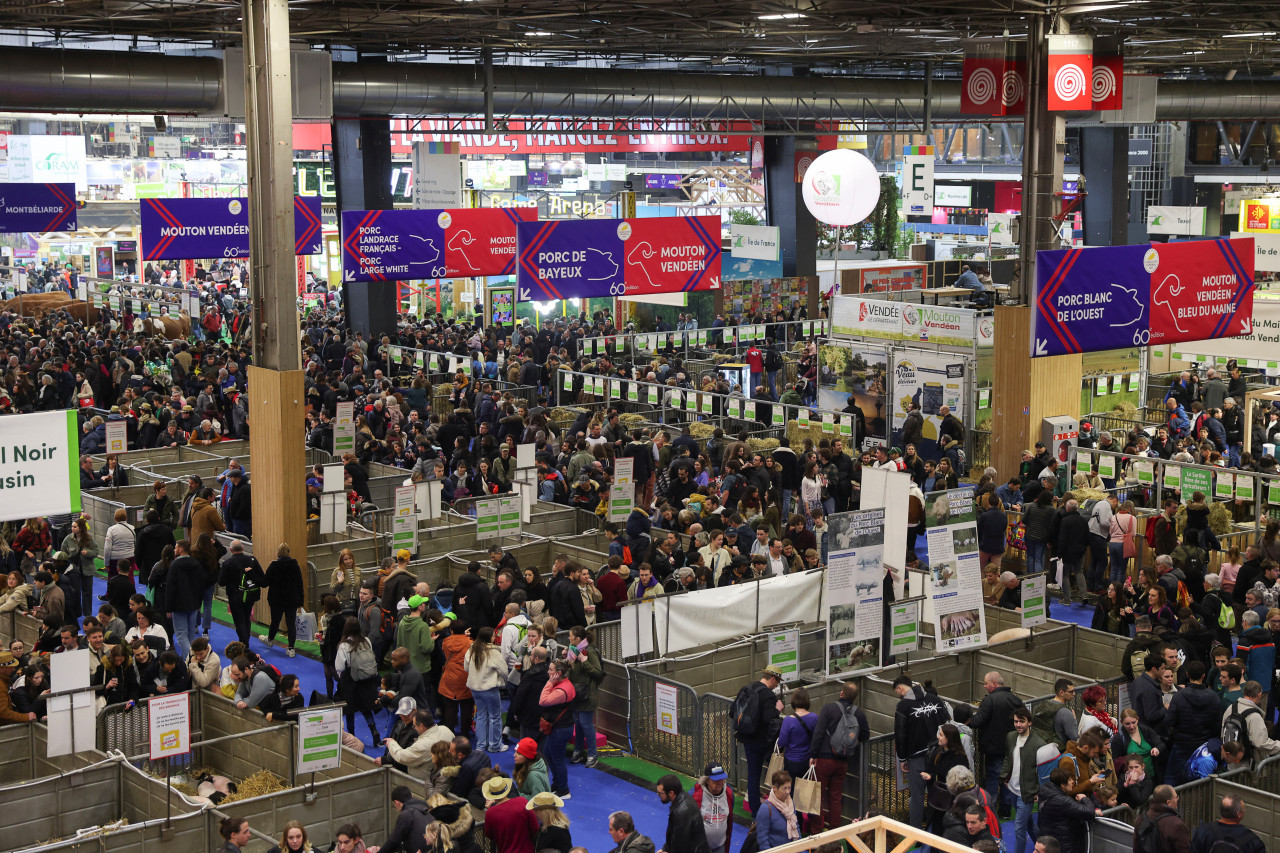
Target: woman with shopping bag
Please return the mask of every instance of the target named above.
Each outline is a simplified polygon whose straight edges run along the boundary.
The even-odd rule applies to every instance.
[[[772,788],[767,799],[761,803],[756,819],[756,833],[759,849],[766,850],[800,838],[800,832],[795,804],[791,797],[792,785],[792,777],[785,771],[778,771],[770,776]]]

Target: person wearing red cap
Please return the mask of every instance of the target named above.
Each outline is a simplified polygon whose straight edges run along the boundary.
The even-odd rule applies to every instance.
[[[521,795],[531,800],[537,794],[551,791],[547,764],[539,753],[537,742],[531,738],[523,738],[517,743],[514,758],[514,770],[513,779]]]

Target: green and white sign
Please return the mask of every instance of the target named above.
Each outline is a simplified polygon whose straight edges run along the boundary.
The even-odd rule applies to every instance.
[[[1154,482],[1154,462],[1149,462],[1134,461],[1132,469],[1138,483],[1142,485],[1152,485]]]
[[[1227,472],[1220,472],[1216,476],[1215,483],[1214,498],[1231,500],[1234,496],[1235,478],[1234,474]]]
[[[1169,464],[1164,467],[1164,487],[1172,489],[1181,489],[1181,466]]]
[[[919,647],[920,607],[920,598],[898,602],[889,606],[891,637],[889,655],[905,654],[917,651]]]
[[[659,388],[655,385],[648,385],[648,401],[650,405],[658,405],[659,401]]]
[[[609,521],[616,523],[625,523],[631,513],[634,494],[634,485],[633,480],[634,462],[633,458],[626,457],[616,459],[614,481],[609,493]]]
[[[521,534],[521,501],[519,495],[503,496],[496,499],[499,505],[499,534],[504,537],[510,536],[517,537]]]
[[[297,773],[311,773],[339,768],[341,760],[342,709],[336,707],[317,710],[308,710],[298,716],[298,726]]]
[[[1196,491],[1208,496],[1212,494],[1212,472],[1206,470],[1193,468],[1184,468],[1181,472],[1181,488],[1184,503],[1189,502]]]
[[[1270,480],[1267,484],[1267,503],[1273,505],[1280,505],[1280,481]]]
[[[392,521],[392,550],[406,549],[411,553],[416,553],[417,526],[418,522],[415,506],[415,488],[411,485],[397,487],[394,494],[395,506]]]
[[[77,414],[73,409],[7,416],[0,419],[0,520],[9,521],[53,514],[78,513],[81,509]]]
[[[782,671],[782,682],[793,681],[798,677],[799,667],[799,632],[795,629],[771,633],[768,638],[768,664],[776,666]]]
[[[1023,628],[1029,629],[1045,623],[1047,619],[1046,575],[1042,573],[1033,575],[1024,576],[1021,582],[1022,604],[1021,623]]]
[[[336,403],[336,415],[333,428],[334,440],[334,455],[339,456],[345,452],[354,450],[354,438],[355,434],[354,417],[354,403],[349,401]]]
[[[1103,454],[1099,454],[1098,461],[1098,474],[1101,479],[1106,480],[1114,480],[1116,476],[1115,461],[1115,457]]]
[[[1253,501],[1255,497],[1254,477],[1246,473],[1238,473],[1235,478],[1235,498],[1242,501]]]
[[[500,514],[499,497],[477,500],[476,503],[477,537],[480,542],[499,538],[501,534],[500,527]]]
[[[711,394],[704,393],[701,396],[700,410],[703,415],[710,416],[713,414],[713,398]]]

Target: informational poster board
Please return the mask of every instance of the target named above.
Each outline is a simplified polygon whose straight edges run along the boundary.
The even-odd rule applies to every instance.
[[[826,576],[827,639],[826,670],[829,675],[877,667],[880,663],[883,620],[883,595],[886,509],[877,508],[828,516],[829,555]]]
[[[625,523],[630,515],[634,501],[634,458],[617,458],[615,462],[615,469],[614,480],[609,495],[609,506],[608,521],[615,523]]]
[[[1023,628],[1030,629],[1045,623],[1048,618],[1047,575],[1040,573],[1032,575],[1024,576],[1021,581],[1021,599],[1022,605],[1021,624]]]
[[[110,455],[127,452],[127,424],[123,421],[113,421],[105,424],[106,432],[107,452]]]
[[[337,707],[306,711],[298,716],[297,773],[312,773],[339,768],[341,761],[342,709]]]
[[[403,549],[416,554],[417,534],[417,515],[415,509],[415,489],[413,485],[399,486],[395,491],[395,507],[392,522],[392,551]]]
[[[964,489],[930,493],[926,495],[925,510],[931,592],[936,647],[939,652],[950,652],[986,645],[986,629],[974,506],[971,490]]]
[[[678,735],[677,711],[678,707],[678,690],[676,686],[659,682],[655,682],[655,692],[656,726],[658,731],[673,735]]]
[[[355,426],[354,421],[354,402],[338,402],[336,406],[336,415],[333,426],[334,444],[334,455],[339,457],[342,453],[354,450]]]
[[[908,654],[917,651],[919,647],[920,621],[920,599],[912,599],[893,603],[889,608],[890,620],[890,655]]]
[[[476,501],[474,505],[476,510],[477,530],[477,537],[479,541],[487,541],[496,539],[500,537],[500,512],[499,499],[495,497]]]
[[[521,513],[521,498],[517,495],[504,495],[497,499],[499,506],[499,534],[503,537],[519,537],[522,528]]]
[[[184,692],[179,694],[154,696],[147,702],[150,751],[149,760],[155,761],[190,752],[190,693]]]
[[[797,629],[771,633],[768,638],[768,664],[777,667],[782,671],[782,682],[794,681],[797,677],[799,670],[799,633]]]
[[[91,682],[91,651],[82,649],[50,656],[50,686],[53,693],[47,700],[48,733],[47,756],[52,757],[90,750],[95,747],[95,730],[96,718],[95,695]]]
[[[892,353],[893,363],[893,384],[892,427],[895,444],[900,441],[906,417],[913,404],[919,405],[924,419],[922,430],[922,446],[917,447],[917,454],[927,459],[939,457],[938,440],[943,419],[939,410],[944,406],[963,423],[966,416],[967,399],[964,357],[955,354],[933,353],[916,350],[894,349]]]

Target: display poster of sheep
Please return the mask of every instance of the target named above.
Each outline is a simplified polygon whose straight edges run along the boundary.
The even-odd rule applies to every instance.
[[[881,659],[880,648],[883,623],[883,605],[885,509],[877,508],[828,516],[830,549],[826,578],[825,600],[828,608],[827,673],[833,675],[849,671],[879,667]]]
[[[903,349],[893,351],[893,359],[892,443],[901,447],[903,427],[913,404],[919,405],[923,423],[920,427],[922,441],[916,452],[924,458],[938,458],[944,451],[938,447],[939,430],[943,417],[940,410],[944,406],[963,423],[965,419],[966,382],[964,360],[957,355],[948,353],[932,353],[915,349]]]
[[[935,634],[939,650],[954,651],[986,645],[986,632],[973,498],[970,489],[931,492],[925,496],[927,556]]]
[[[820,410],[843,412],[848,405],[852,394],[866,421],[866,437],[888,440],[889,413],[886,409],[888,382],[888,349],[852,346],[844,342],[824,344],[819,347],[818,398]]]

